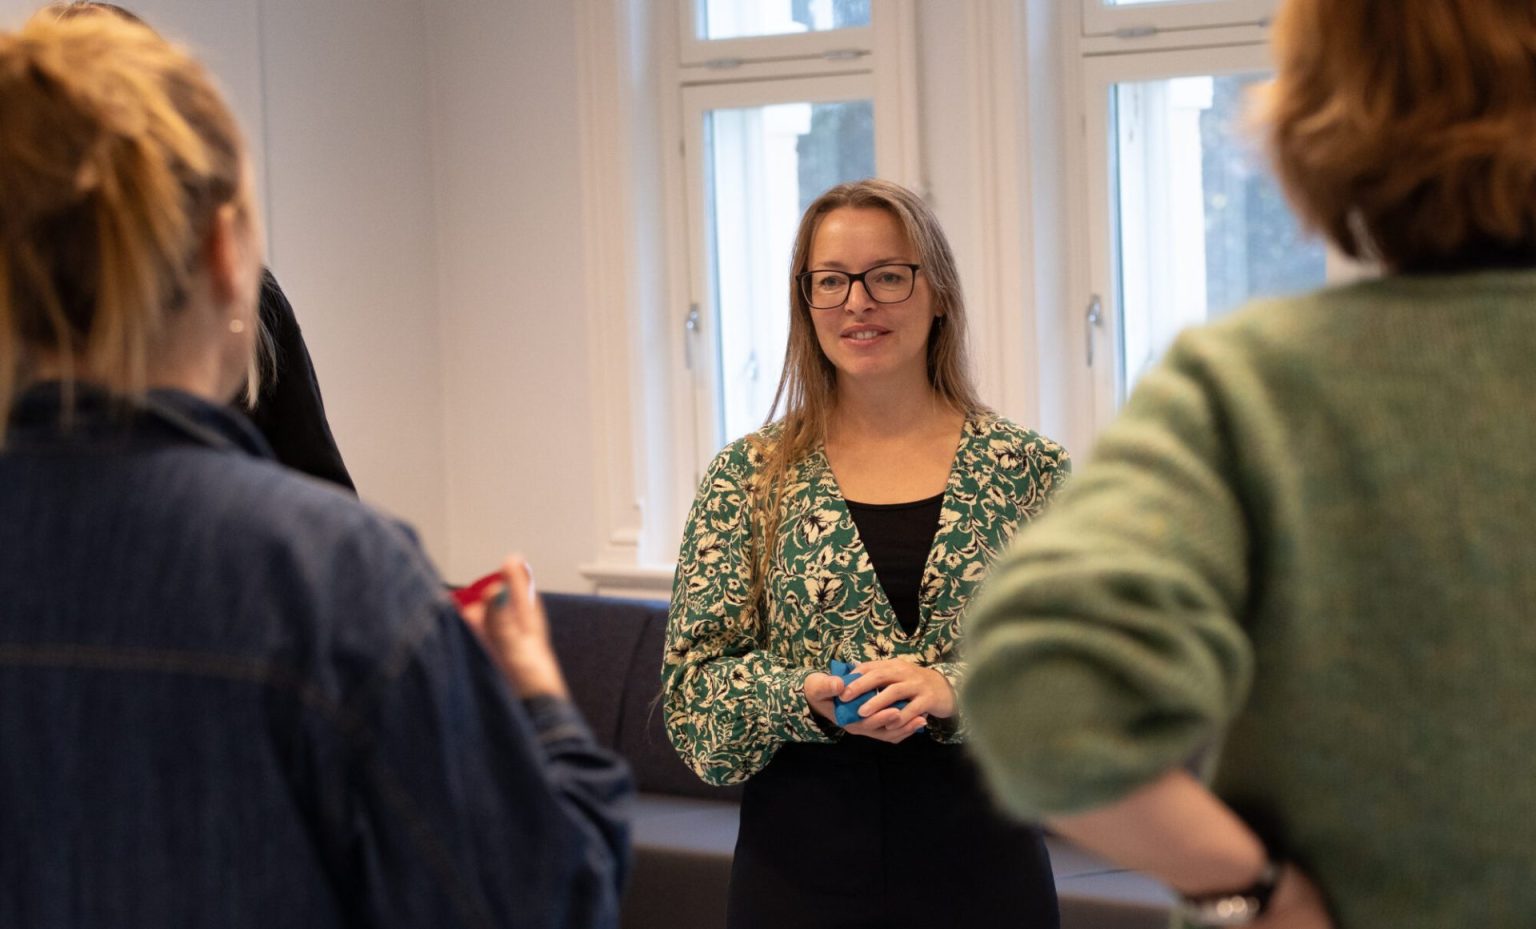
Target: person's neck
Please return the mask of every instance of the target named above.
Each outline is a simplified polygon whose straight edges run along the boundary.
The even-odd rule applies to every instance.
[[[164,364],[153,366],[145,374],[144,389],[169,389],[187,393],[216,404],[229,402],[221,396],[223,391],[217,366],[206,359],[201,359],[202,363]],[[51,353],[38,353],[31,361],[28,380],[35,383],[66,380],[97,385],[111,391],[121,390],[124,386],[78,359],[68,364],[58,355]]]
[[[914,382],[873,384],[865,383],[839,384],[837,398],[828,426],[830,438],[851,441],[865,439],[889,440],[903,436],[923,433],[958,417],[962,414],[941,397],[924,377]]]

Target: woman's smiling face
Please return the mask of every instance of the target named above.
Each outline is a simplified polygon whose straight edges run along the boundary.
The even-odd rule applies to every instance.
[[[910,296],[896,303],[881,303],[872,299],[864,282],[853,282],[845,302],[835,307],[809,309],[822,351],[835,368],[839,379],[876,379],[907,376],[914,370],[926,380],[927,346],[935,315],[931,291],[921,271],[917,273]],[[920,257],[895,216],[883,209],[870,207],[839,207],[823,215],[815,230],[809,252],[808,271],[833,270],[855,275],[883,265],[918,265]]]

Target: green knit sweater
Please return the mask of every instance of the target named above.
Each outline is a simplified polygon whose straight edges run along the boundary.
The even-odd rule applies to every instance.
[[[1003,802],[1025,817],[1079,811],[1109,802],[1208,749],[1219,748],[1213,787],[1272,843],[1315,875],[1342,927],[1525,927],[1536,925],[1536,272],[1490,272],[1456,276],[1386,279],[1260,305],[1179,338],[1160,368],[1147,375],[1074,484],[998,564],[966,623],[971,673],[961,700],[975,749]]]

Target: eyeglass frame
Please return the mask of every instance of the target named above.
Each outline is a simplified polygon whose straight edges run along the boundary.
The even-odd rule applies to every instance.
[[[801,294],[809,308],[822,310],[835,309],[846,304],[852,293],[853,283],[862,284],[866,293],[873,302],[884,304],[900,303],[910,299],[915,291],[917,274],[922,268],[921,264],[900,262],[885,262],[855,274],[834,268],[809,269],[794,276]],[[911,284],[907,294],[897,300],[883,300],[875,296],[865,281],[867,275],[881,269],[890,267],[908,268],[912,273]],[[813,274],[827,272],[847,275],[848,279],[844,295],[837,303],[821,306],[815,305],[807,291],[807,282]]]

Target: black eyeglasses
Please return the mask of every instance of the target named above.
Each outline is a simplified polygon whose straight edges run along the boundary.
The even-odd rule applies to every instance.
[[[842,306],[848,299],[853,283],[860,281],[871,299],[879,303],[896,303],[909,299],[915,287],[915,277],[920,268],[917,264],[882,264],[857,274],[834,270],[811,270],[800,273],[797,278],[803,296],[812,308],[827,309]]]

